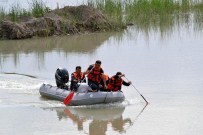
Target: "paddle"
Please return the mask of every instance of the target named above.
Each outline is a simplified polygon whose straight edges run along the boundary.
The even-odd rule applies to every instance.
[[[67,106],[70,102],[72,99],[74,95],[75,91],[73,91],[64,99],[63,103]],[[84,78],[78,86],[77,89],[79,87],[81,83],[85,80],[85,76]]]
[[[63,103],[67,106],[70,102],[72,99],[74,95],[74,91],[73,91],[64,99]]]
[[[134,88],[140,95],[146,102],[148,105],[148,102],[141,93],[137,90],[133,84],[132,85]],[[124,76],[126,79],[127,80],[129,81],[126,77]]]
[[[75,92],[73,91],[64,99],[63,103],[67,106],[71,101],[73,97]],[[85,80],[85,76],[84,78],[78,86],[77,88],[79,88],[80,84]],[[93,66],[90,71],[91,72],[94,66]]]

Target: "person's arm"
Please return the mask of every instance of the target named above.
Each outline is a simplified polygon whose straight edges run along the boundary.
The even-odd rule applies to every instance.
[[[83,72],[83,76],[80,81],[81,82],[86,82],[85,74]]]
[[[124,81],[124,79],[122,83],[124,86],[128,86],[131,85],[131,81],[127,82]],[[124,75],[126,74],[122,74],[122,75],[119,76],[121,77],[126,76]]]
[[[71,82],[78,82],[77,78],[76,80],[75,78],[73,72],[71,75]]]
[[[105,87],[106,85],[106,80],[104,74],[102,74],[102,78],[104,85]]]
[[[85,70],[84,75],[89,74],[93,68],[95,66],[91,65],[90,65],[86,71]]]
[[[130,82],[126,82],[124,80],[122,83],[124,86],[128,86],[132,83]]]
[[[102,76],[103,84],[104,82],[104,88],[107,89],[106,80],[105,78],[103,69],[101,68],[100,72]]]

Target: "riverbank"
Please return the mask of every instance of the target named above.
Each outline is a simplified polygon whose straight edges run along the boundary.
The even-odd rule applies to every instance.
[[[31,15],[29,17],[28,15],[24,16],[17,16],[16,21],[12,21],[12,18],[8,16],[3,19],[0,23],[0,39],[23,39],[35,37],[35,36],[42,37],[57,35],[69,35],[80,34],[96,32],[103,31],[118,30],[126,28],[126,27],[123,23],[122,25],[112,21],[99,10],[90,6],[82,5],[80,6],[67,6],[63,8],[48,11],[43,15],[40,17],[35,17]]]

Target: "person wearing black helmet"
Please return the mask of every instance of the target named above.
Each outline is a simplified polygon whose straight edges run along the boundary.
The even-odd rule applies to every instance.
[[[85,73],[89,75],[87,75],[88,80],[88,84],[91,88],[93,91],[97,91],[101,88],[99,87],[102,87],[100,83],[102,78],[103,82],[104,82],[104,88],[107,89],[106,81],[104,76],[104,72],[102,68],[101,67],[101,61],[99,60],[98,59],[95,63],[95,64],[90,65],[86,71]]]
[[[117,72],[116,75],[112,76],[109,81],[108,86],[107,90],[108,89],[110,91],[116,91],[121,90],[122,86],[123,85],[128,86],[132,83],[130,82],[132,81],[126,82],[120,77],[126,76],[120,72]]]

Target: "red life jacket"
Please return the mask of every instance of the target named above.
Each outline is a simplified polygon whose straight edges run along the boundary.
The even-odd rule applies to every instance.
[[[116,76],[114,76],[110,78],[108,85],[108,90],[112,91],[116,91],[121,90],[121,88],[123,80],[121,79],[119,80],[114,77]]]
[[[75,79],[79,81],[82,79],[83,79],[84,75],[82,72],[79,74],[78,75],[75,71],[73,74],[74,78]]]
[[[101,75],[102,75],[100,71],[101,69],[101,67],[97,68],[95,68],[95,64],[92,70],[91,70],[87,77],[88,77],[88,79],[94,82],[99,83],[100,83],[101,79]]]

